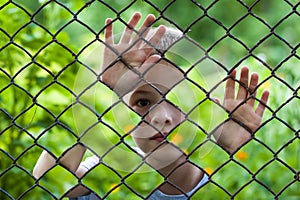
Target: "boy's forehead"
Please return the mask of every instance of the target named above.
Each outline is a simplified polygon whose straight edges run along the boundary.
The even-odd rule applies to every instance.
[[[156,85],[150,84],[146,84],[144,85],[139,86],[134,90],[132,90],[134,91],[130,93],[130,98],[136,94],[152,94],[163,95],[167,93],[170,89],[165,87],[164,86],[155,84]]]

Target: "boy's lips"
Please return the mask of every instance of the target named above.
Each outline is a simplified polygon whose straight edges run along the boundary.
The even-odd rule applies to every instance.
[[[162,133],[158,133],[151,137],[150,136],[150,140],[155,140],[160,143],[163,142],[168,134],[168,132],[164,132]]]

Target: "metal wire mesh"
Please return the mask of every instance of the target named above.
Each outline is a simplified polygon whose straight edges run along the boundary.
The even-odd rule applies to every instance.
[[[114,92],[101,81],[99,69],[101,49],[105,44],[103,36],[105,30],[104,19],[111,16],[117,30],[122,30],[128,23],[127,19],[136,8],[146,13],[158,13],[154,25],[162,23],[176,28],[183,32],[184,36],[181,40],[188,44],[188,52],[180,51],[172,56],[172,47],[162,55],[176,66],[184,65],[182,71],[188,84],[196,94],[195,100],[185,112],[185,123],[196,130],[192,138],[187,138],[190,143],[178,149],[185,152],[188,162],[209,174],[209,181],[193,193],[190,199],[234,199],[253,198],[296,199],[300,198],[299,131],[299,32],[299,1],[294,0],[268,1],[193,1],[129,1],[119,2],[94,0],[75,2],[53,0],[32,2],[14,1],[2,1],[0,8],[0,78],[0,147],[0,199],[61,199],[76,185],[80,185],[95,193],[100,199],[146,199],[163,182],[171,182],[152,166],[132,147],[131,131],[135,129],[140,119],[133,110],[127,107],[121,98],[116,97]],[[224,148],[220,147],[212,136],[214,127],[223,123],[215,122],[216,109],[225,112],[223,107],[212,100],[230,77],[230,73],[244,64],[252,65],[262,78],[257,86],[271,90],[271,98],[266,107],[266,112],[259,129],[248,142],[232,155],[228,155]],[[96,155],[100,161],[81,178],[61,163],[63,156],[79,144],[87,148],[89,155]],[[32,170],[42,150],[47,151],[57,162],[48,171],[37,180],[32,174]],[[179,144],[183,143],[181,134],[174,134],[169,139]],[[202,116],[201,109],[208,113],[201,119],[193,120],[193,112]],[[225,118],[232,121],[230,113]],[[174,184],[175,189],[182,190]],[[101,15],[101,23],[97,20]],[[194,77],[198,72],[202,75]]]

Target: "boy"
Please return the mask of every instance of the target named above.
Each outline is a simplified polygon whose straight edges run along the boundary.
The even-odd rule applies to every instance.
[[[150,30],[151,24],[156,20],[152,14],[147,16],[139,31],[134,30],[141,17],[141,13],[134,13],[118,44],[114,43],[112,20],[108,18],[106,22],[105,40],[106,46],[104,51],[101,80],[115,91],[125,103],[141,116],[141,122],[131,133],[146,162],[165,177],[165,181],[146,198],[149,199],[186,199],[190,196],[199,188],[208,181],[208,177],[201,169],[190,162],[183,151],[173,144],[166,140],[167,136],[186,119],[186,114],[163,97],[178,83],[185,78],[183,73],[175,66],[161,57],[162,53],[171,45],[183,36],[174,30],[170,30],[163,26]],[[229,112],[230,119],[218,127],[213,133],[219,145],[225,149],[230,155],[251,139],[252,134],[259,128],[269,93],[265,90],[256,109],[254,110],[255,99],[259,76],[255,73],[251,75],[249,81],[249,69],[245,67],[241,69],[240,83],[237,95],[235,95],[235,83],[236,71],[232,72],[226,83],[225,98],[222,106],[218,99],[213,100]],[[85,152],[85,147],[78,143],[60,159],[59,163],[76,174],[80,178],[91,168],[101,162],[97,157],[92,157],[80,164],[82,158]],[[34,169],[33,175],[37,178],[42,177],[44,173],[56,164],[56,160],[44,151],[40,157]],[[90,199],[99,199],[98,196],[81,185],[79,185],[66,195],[70,197],[75,197],[79,200]],[[136,36],[132,36],[135,31]]]

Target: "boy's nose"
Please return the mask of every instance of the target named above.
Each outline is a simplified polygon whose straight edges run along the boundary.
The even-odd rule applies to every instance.
[[[157,129],[161,129],[164,127],[172,124],[172,115],[171,111],[168,107],[167,103],[165,102],[163,102],[158,105],[152,110],[151,110],[149,114],[150,116],[151,124],[157,128]]]

